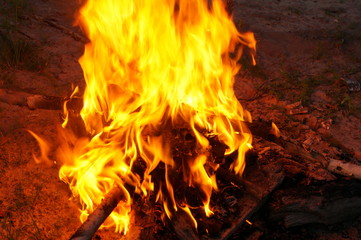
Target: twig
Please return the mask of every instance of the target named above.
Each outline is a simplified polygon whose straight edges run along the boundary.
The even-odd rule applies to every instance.
[[[88,42],[85,37],[57,23],[52,19],[43,19],[43,21],[51,26],[52,26],[60,30],[64,33],[70,36],[75,40],[79,41],[83,43],[87,43]]]

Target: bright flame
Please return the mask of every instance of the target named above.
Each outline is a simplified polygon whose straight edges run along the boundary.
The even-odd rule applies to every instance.
[[[270,132],[272,134],[276,137],[279,138],[281,134],[279,129],[276,125],[276,124],[272,122],[272,124]]]
[[[187,212],[196,226],[196,222],[187,203],[180,203],[175,195],[172,177],[176,168],[183,166],[183,180],[189,186],[199,189],[202,195],[203,208],[207,216],[212,214],[210,199],[213,190],[217,190],[215,176],[206,171],[206,167],[208,159],[209,143],[204,133],[208,132],[217,135],[218,139],[227,146],[226,155],[236,152],[238,156],[230,166],[237,174],[241,175],[245,166],[244,155],[251,145],[251,137],[242,122],[251,120],[250,114],[242,109],[234,94],[233,88],[234,76],[239,69],[238,61],[242,53],[242,45],[251,48],[251,52],[255,51],[256,43],[252,33],[240,34],[227,13],[221,0],[208,1],[204,0],[88,0],[80,10],[77,20],[86,33],[90,41],[85,47],[85,52],[79,61],[83,69],[87,87],[83,95],[84,103],[81,115],[90,138],[78,138],[73,135],[67,135],[67,144],[61,147],[63,165],[60,170],[60,178],[68,183],[74,195],[78,197],[82,204],[82,222],[100,203],[102,198],[115,184],[123,187],[126,193],[125,183],[135,187],[135,193],[145,196],[154,190],[154,184],[158,184],[157,200],[163,203],[166,214],[169,218],[180,208]],[[199,154],[179,163],[173,158],[172,147],[167,132],[180,126],[187,126],[197,140],[195,152]],[[104,226],[116,226],[116,230],[125,233],[128,227],[131,202],[131,197],[128,192],[125,202],[121,202]],[[165,167],[163,183],[154,183],[151,175],[161,162]],[[146,166],[144,173],[134,172],[133,167],[138,161],[144,161]]]

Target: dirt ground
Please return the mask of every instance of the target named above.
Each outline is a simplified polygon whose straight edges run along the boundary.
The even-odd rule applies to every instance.
[[[302,1],[280,0],[236,0],[232,5],[235,23],[240,31],[254,31],[257,41],[257,65],[252,67],[246,57],[241,60],[244,66],[236,77],[234,89],[238,98],[244,107],[251,112],[253,119],[272,121],[279,127],[283,136],[309,151],[315,151],[329,158],[345,160],[361,164],[361,154],[361,2],[357,0],[306,0]],[[39,154],[38,144],[26,130],[33,131],[47,139],[53,146],[57,145],[56,129],[62,120],[62,111],[32,109],[0,102],[0,239],[68,239],[80,224],[78,217],[78,203],[69,199],[72,195],[66,184],[59,180],[57,162],[50,166],[35,163],[32,156]],[[73,84],[84,88],[82,72],[77,60],[81,56],[84,44],[80,29],[71,25],[78,5],[77,1],[33,0],[0,0],[0,35],[13,36],[11,46],[1,41],[0,48],[11,47],[10,53],[0,49],[0,88],[54,96],[69,96]],[[361,239],[361,218],[337,227],[328,225],[325,230],[313,231],[312,239]],[[109,230],[101,230],[95,239],[131,239],[135,236],[121,237]],[[284,236],[301,239],[289,229],[287,235],[272,233],[259,239],[288,239]],[[317,181],[327,181],[326,177],[322,176]]]

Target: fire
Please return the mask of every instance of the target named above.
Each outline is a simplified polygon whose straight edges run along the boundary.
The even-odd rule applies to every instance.
[[[237,63],[242,53],[242,47],[246,46],[255,52],[255,41],[252,33],[240,34],[227,13],[222,1],[192,0],[87,0],[79,12],[77,22],[85,32],[90,41],[85,47],[84,53],[79,61],[83,70],[86,83],[86,88],[83,96],[84,104],[80,114],[89,136],[82,138],[67,134],[65,142],[59,151],[63,164],[60,170],[60,178],[68,183],[74,196],[79,198],[82,205],[81,222],[99,205],[104,195],[116,185],[122,188],[125,194],[125,200],[120,202],[103,226],[116,226],[116,231],[126,233],[128,229],[132,202],[129,186],[134,189],[135,193],[145,197],[154,192],[157,201],[162,203],[166,216],[170,218],[180,210],[187,212],[196,227],[197,223],[192,214],[192,209],[185,201],[181,202],[175,197],[172,173],[181,166],[183,173],[183,180],[188,186],[200,189],[205,215],[212,215],[210,200],[212,192],[217,190],[215,175],[206,169],[210,145],[206,134],[214,135],[227,146],[226,155],[234,153],[238,156],[230,166],[233,171],[241,175],[245,167],[244,155],[251,145],[251,135],[246,130],[243,121],[251,121],[250,114],[244,110],[236,98],[233,89],[234,76],[240,67]],[[196,140],[196,156],[192,156],[181,162],[173,157],[172,148],[169,138],[170,129],[185,126],[191,131]],[[163,182],[154,183],[152,173],[160,164],[164,165]],[[133,172],[133,167],[139,161],[145,161],[145,173]]]

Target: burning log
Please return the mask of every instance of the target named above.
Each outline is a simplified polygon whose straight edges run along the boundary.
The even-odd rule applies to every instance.
[[[77,230],[70,238],[70,240],[90,240],[95,233],[105,220],[117,206],[120,201],[125,200],[124,189],[118,186],[116,186],[106,195],[100,205],[89,215],[87,219]]]

